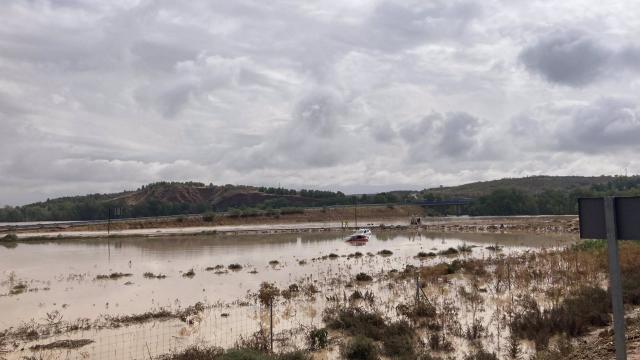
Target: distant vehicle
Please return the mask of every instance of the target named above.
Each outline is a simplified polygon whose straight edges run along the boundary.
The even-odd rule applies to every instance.
[[[351,242],[364,242],[368,241],[372,233],[370,229],[366,228],[362,228],[357,231],[354,234],[350,235],[346,241]]]

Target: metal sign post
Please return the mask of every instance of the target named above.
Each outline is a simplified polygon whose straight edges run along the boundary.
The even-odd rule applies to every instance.
[[[623,299],[619,258],[616,217],[614,198],[608,197],[604,199],[605,221],[607,237],[608,251],[609,275],[610,287],[613,312],[614,330],[616,360],[626,360],[625,325]]]
[[[608,197],[604,198],[585,198],[579,199],[580,239],[606,239],[608,246],[608,254],[610,289],[611,295],[614,325],[614,335],[617,360],[626,360],[625,327],[623,296],[618,245],[618,240],[640,240],[640,197]]]

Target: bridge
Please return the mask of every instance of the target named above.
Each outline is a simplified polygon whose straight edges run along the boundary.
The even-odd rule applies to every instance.
[[[466,198],[452,198],[454,199],[438,200],[422,200],[414,202],[414,204],[419,205],[425,207],[439,207],[444,208],[445,216],[447,212],[446,208],[451,206],[455,208],[455,214],[459,216],[462,215],[463,207],[472,203],[474,199]]]
[[[473,202],[473,199],[467,198],[459,198],[457,199],[435,200],[422,200],[414,202],[414,204],[425,206],[460,206],[467,205]]]

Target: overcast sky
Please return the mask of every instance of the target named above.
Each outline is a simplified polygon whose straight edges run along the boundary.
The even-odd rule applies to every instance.
[[[336,0],[332,1],[196,0],[183,1],[105,0],[13,0],[0,2],[0,205],[16,205],[61,195],[117,191],[160,180],[193,180],[206,182],[322,188],[355,192],[458,184],[471,181],[540,174],[569,175],[640,173],[640,1],[441,0],[393,1]]]

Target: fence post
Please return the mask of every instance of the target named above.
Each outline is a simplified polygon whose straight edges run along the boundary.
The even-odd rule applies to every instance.
[[[416,305],[419,303],[420,299],[420,287],[419,276],[419,272],[417,272],[416,275]]]
[[[270,304],[270,347],[272,354],[273,352],[273,310],[273,299],[271,299]]]

